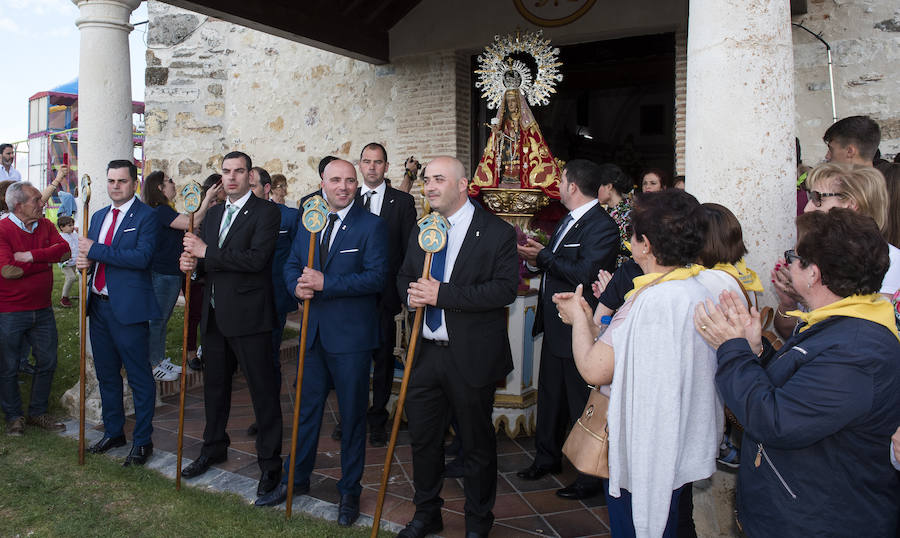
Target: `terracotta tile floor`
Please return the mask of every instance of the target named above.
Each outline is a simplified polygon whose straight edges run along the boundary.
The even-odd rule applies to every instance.
[[[576,474],[568,465],[561,474],[530,482],[519,479],[514,472],[530,465],[533,454],[533,438],[510,439],[501,433],[498,442],[498,487],[494,512],[496,520],[491,535],[496,537],[517,536],[608,536],[608,515],[603,496],[584,501],[569,501],[556,497],[555,490],[571,482]],[[319,517],[336,519],[336,509],[329,509],[328,503],[335,504],[340,500],[335,484],[340,476],[340,445],[330,437],[337,414],[336,396],[333,392],[327,402],[309,496],[321,502],[305,503],[300,507]],[[242,477],[244,489],[251,479],[254,486],[259,474],[255,459],[254,438],[246,434],[246,429],[254,420],[248,389],[243,378],[235,376],[228,432],[232,441],[227,461],[215,467]],[[403,527],[414,515],[411,458],[408,434],[403,428],[393,458],[391,477],[382,516],[383,521],[395,523],[386,527],[395,530]],[[204,424],[202,385],[188,390],[185,411],[184,465],[199,455]],[[177,446],[178,394],[163,397],[164,404],[155,411],[153,440],[158,455],[165,451],[174,454]],[[444,536],[464,536],[464,493],[461,479],[446,479],[442,493],[445,503],[443,510]],[[374,513],[386,452],[386,448],[373,448],[367,444],[361,512],[370,516]],[[290,384],[295,377],[296,367],[285,361],[283,365],[282,407],[285,427],[283,452],[286,458],[290,448],[290,431],[294,391]],[[371,525],[371,518],[362,517],[360,523]],[[203,485],[214,488],[220,478]],[[130,432],[134,424],[130,417],[126,429]],[[175,476],[173,470],[164,474]]]

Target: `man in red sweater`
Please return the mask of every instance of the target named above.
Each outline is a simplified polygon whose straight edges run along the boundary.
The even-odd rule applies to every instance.
[[[66,429],[64,425],[55,421],[47,414],[49,394],[57,363],[57,331],[51,303],[53,276],[52,263],[64,261],[70,256],[69,244],[59,235],[53,223],[42,217],[44,204],[41,200],[41,193],[29,183],[21,181],[8,186],[5,199],[10,211],[7,218],[0,220],[0,323],[0,405],[6,417],[8,435],[21,436],[26,423],[46,430],[59,431]],[[27,419],[23,415],[21,398],[18,385],[18,364],[26,342],[30,343],[36,360]]]

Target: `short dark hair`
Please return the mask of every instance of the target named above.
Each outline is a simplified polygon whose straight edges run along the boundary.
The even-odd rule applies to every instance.
[[[137,168],[133,161],[129,160],[120,159],[118,160],[113,160],[109,162],[107,168],[107,172],[112,169],[128,168],[131,179],[135,181],[137,180]]]
[[[672,188],[673,184],[671,174],[660,168],[652,167],[643,170],[640,175],[641,184],[642,186],[643,178],[648,174],[653,174],[657,176],[660,180],[660,184],[663,190]]]
[[[639,242],[643,236],[650,240],[654,256],[661,266],[684,266],[695,262],[702,247],[706,230],[706,224],[699,214],[699,203],[695,197],[680,189],[669,189],[664,191],[645,193],[638,197],[631,213],[631,224],[635,237]]]
[[[203,183],[201,187],[205,197],[206,191],[213,186],[222,179],[222,175],[217,173],[213,173],[206,178]]]
[[[598,189],[602,185],[601,180],[602,172],[600,166],[594,162],[586,159],[574,159],[567,162],[564,168],[568,182],[575,184],[581,193],[592,198],[596,198]]]
[[[873,160],[881,140],[881,131],[879,125],[868,116],[851,116],[838,121],[827,129],[822,140],[827,143],[834,141],[844,146],[852,143],[859,152],[860,156],[868,160]]]
[[[245,153],[238,151],[233,151],[228,153],[223,157],[223,161],[229,159],[244,158],[246,166],[248,172],[253,167],[251,157]]]
[[[856,294],[865,295],[878,293],[890,264],[889,249],[874,220],[870,217],[847,208],[833,208],[827,212],[814,211],[800,215],[797,219],[798,242],[795,250],[805,268],[813,263],[819,268],[823,285],[841,298]]]
[[[633,180],[618,166],[611,163],[599,164],[600,174],[599,186],[610,184],[620,195],[628,194],[633,188]]]
[[[318,171],[320,178],[323,174],[328,164],[333,161],[339,158],[329,155],[320,160],[318,167]]]
[[[141,196],[144,203],[151,207],[156,207],[164,205],[168,205],[169,201],[160,188],[163,184],[165,180],[165,174],[161,171],[156,170],[145,177]]]
[[[70,225],[74,225],[75,221],[73,217],[69,216],[59,216],[57,219],[57,225],[60,229],[65,226]]]
[[[267,170],[261,167],[253,167],[252,170],[256,171],[259,177],[259,181],[261,185],[267,185],[271,184],[271,177]]]
[[[706,267],[710,268],[719,263],[733,264],[741,260],[746,255],[747,251],[742,235],[742,231],[740,223],[736,217],[727,207],[714,203],[703,203],[698,210],[698,215],[706,221],[706,231],[704,245],[699,254],[699,262]]]
[[[12,144],[7,143],[3,143],[1,144],[0,145],[0,153],[3,153],[7,148],[11,148],[13,147]]]
[[[370,142],[363,147],[360,154],[360,159],[362,159],[362,155],[365,150],[370,149],[377,149],[381,150],[385,162],[389,161],[388,160],[386,150],[383,145],[377,142]]]

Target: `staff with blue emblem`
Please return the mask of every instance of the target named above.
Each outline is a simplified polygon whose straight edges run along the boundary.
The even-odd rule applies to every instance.
[[[182,368],[181,374],[179,419],[177,453],[176,484],[176,490],[180,490],[181,484],[181,478],[183,447],[183,432],[186,384],[187,368]],[[195,213],[199,210],[202,199],[202,192],[200,186],[196,182],[192,181],[183,187],[181,192],[184,199],[184,209],[189,215],[188,233],[194,233],[194,221]],[[191,295],[191,278],[193,271],[185,271],[185,277],[184,296],[185,300],[184,309],[185,313],[189,312]],[[185,314],[184,319],[183,334],[182,365],[187,364],[187,342],[189,326],[189,316]]]
[[[376,537],[378,532],[392,460],[400,425],[419,334],[421,330],[425,307],[419,306],[416,310],[406,358],[404,372],[396,407],[394,420],[385,461],[372,530],[372,538]],[[432,259],[435,253],[443,251],[446,245],[449,222],[437,212],[432,212],[418,221],[419,228],[418,241],[419,246],[425,253],[424,265],[421,278],[427,279],[431,271]]]

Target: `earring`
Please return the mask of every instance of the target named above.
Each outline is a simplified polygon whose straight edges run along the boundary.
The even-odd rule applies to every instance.
[[[807,285],[808,288],[811,288],[811,282],[808,282]]]

